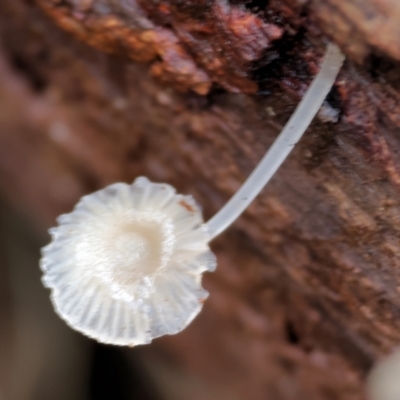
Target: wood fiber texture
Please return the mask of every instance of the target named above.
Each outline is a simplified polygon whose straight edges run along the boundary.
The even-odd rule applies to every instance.
[[[36,0],[1,0],[0,5],[0,191],[42,230],[54,224],[55,216],[70,210],[81,195],[117,181],[129,182],[139,175],[174,185],[182,193],[192,194],[203,207],[207,219],[217,211],[239,187],[266,151],[294,109],[316,72],[328,38],[339,43],[348,58],[334,87],[315,121],[273,180],[239,220],[212,245],[218,257],[218,272],[205,276],[204,287],[211,292],[202,313],[187,330],[176,336],[162,338],[138,350],[145,360],[163,359],[191,384],[170,388],[168,382],[155,378],[166,398],[306,400],[362,400],[365,375],[375,360],[392,349],[400,340],[400,177],[399,173],[400,133],[400,47],[397,0],[232,1],[218,0]]]

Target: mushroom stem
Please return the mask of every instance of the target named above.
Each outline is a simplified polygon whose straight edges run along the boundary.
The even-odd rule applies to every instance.
[[[206,224],[210,235],[210,240],[215,238],[237,219],[260,192],[284,161],[308,127],[315,116],[333,85],[344,60],[344,56],[336,45],[329,43],[320,70],[312,82],[309,88],[293,114],[277,138],[258,165],[242,186],[220,211],[209,220]]]

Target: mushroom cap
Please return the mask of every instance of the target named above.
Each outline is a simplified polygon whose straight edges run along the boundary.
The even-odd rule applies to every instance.
[[[42,279],[45,286],[51,289],[51,298],[56,311],[71,327],[100,342],[118,345],[135,345],[149,343],[154,338],[167,334],[175,334],[184,329],[200,311],[208,293],[201,286],[202,272],[214,270],[216,265],[215,257],[208,247],[209,236],[199,207],[191,196],[178,195],[170,185],[153,183],[141,176],[131,184],[117,183],[82,198],[71,213],[62,215],[57,219],[59,226],[50,230],[52,242],[42,249],[41,269],[45,273]]]

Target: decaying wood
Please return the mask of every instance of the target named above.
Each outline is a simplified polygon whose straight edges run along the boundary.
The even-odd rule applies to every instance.
[[[325,32],[330,35],[344,48],[348,55],[359,62],[361,62],[373,51],[390,58],[394,60],[400,61],[400,51],[399,44],[400,26],[398,22],[400,18],[400,3],[395,0],[384,1],[382,0],[356,0],[352,1],[340,0],[315,0],[313,4],[316,15],[323,27]]]
[[[400,111],[399,26],[397,22],[400,10],[396,0],[263,1],[93,0],[67,1],[39,0],[34,4],[20,0],[3,0],[0,5],[0,32],[3,48],[0,60],[0,187],[3,194],[41,228],[53,225],[55,216],[70,209],[81,195],[116,181],[130,181],[140,174],[175,185],[180,192],[194,194],[209,218],[231,196],[258,162],[295,107],[315,73],[327,39],[332,37],[343,49],[349,58],[317,119],[272,182],[238,222],[213,245],[220,261],[218,271],[205,277],[205,287],[212,293],[202,313],[183,334],[157,340],[153,345],[139,350],[143,357],[160,356],[222,391],[227,398],[251,399],[362,399],[363,378],[376,358],[390,351],[400,340],[400,212],[399,193]]]

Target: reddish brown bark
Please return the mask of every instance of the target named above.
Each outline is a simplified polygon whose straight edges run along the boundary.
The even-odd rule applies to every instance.
[[[203,312],[185,332],[177,336],[160,339],[138,350],[153,371],[159,357],[184,370],[183,376],[196,376],[208,389],[198,398],[279,399],[362,399],[363,377],[375,359],[388,351],[400,340],[399,195],[400,107],[398,50],[387,37],[396,36],[396,1],[352,2],[352,6],[341,0],[305,2],[287,1],[253,2],[247,8],[239,1],[63,1],[37,0],[37,5],[15,0],[4,0],[0,5],[0,33],[3,45],[0,67],[0,172],[0,187],[4,195],[42,228],[52,225],[56,215],[69,210],[81,195],[116,181],[130,181],[141,173],[153,180],[171,183],[181,192],[194,194],[208,217],[221,207],[255,166],[293,110],[315,72],[328,35],[336,40],[349,57],[319,117],[265,191],[234,226],[213,244],[218,257],[219,269],[205,278],[205,286],[211,293]],[[166,395],[179,398],[162,378],[155,378]],[[387,28],[375,31],[384,17]]]
[[[313,9],[325,32],[332,36],[343,47],[350,57],[361,63],[368,56],[371,51],[384,55],[395,60],[400,61],[400,48],[399,46],[400,26],[398,22],[400,18],[400,3],[395,0],[357,0],[353,1],[339,0],[313,0]]]

